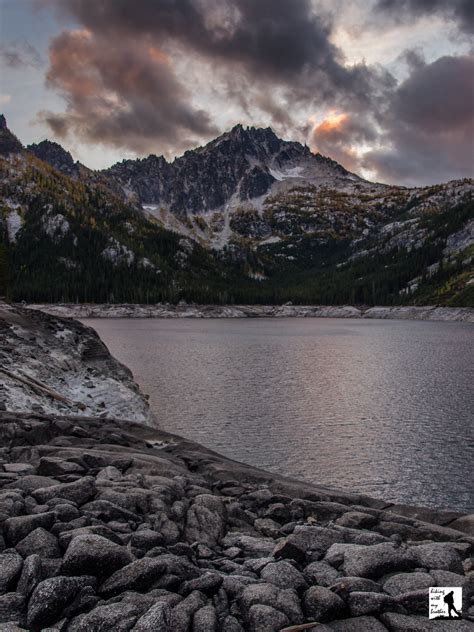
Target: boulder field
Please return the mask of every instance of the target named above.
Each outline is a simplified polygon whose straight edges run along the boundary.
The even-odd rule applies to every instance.
[[[91,417],[57,416],[2,411],[0,417],[0,627],[1,631],[150,632],[263,632],[307,630],[349,632],[467,631],[473,629],[473,516],[388,504],[378,500],[300,483],[228,460],[189,441],[134,422]],[[429,586],[463,586],[463,621],[429,621],[427,617]]]

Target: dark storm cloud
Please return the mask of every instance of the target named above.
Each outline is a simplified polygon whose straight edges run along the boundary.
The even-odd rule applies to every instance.
[[[394,93],[380,122],[383,129],[382,141],[391,148],[371,152],[365,159],[365,166],[375,170],[380,177],[393,181],[402,180],[414,184],[419,181],[430,182],[462,177],[472,177],[474,170],[474,56],[445,56],[430,64],[419,65]]]
[[[88,42],[86,58],[92,66],[90,74],[100,74],[96,89],[112,87],[119,99],[129,106],[127,115],[112,108],[106,118],[102,117],[101,94],[86,101],[80,95],[81,86],[69,80],[70,71],[81,85],[83,78],[71,68],[62,73],[69,63],[65,55],[58,64],[54,57],[55,49],[68,42],[71,53],[77,44],[75,35],[64,33],[53,42],[49,82],[61,90],[69,105],[68,112],[60,117],[48,117],[49,124],[74,129],[84,135],[135,149],[146,144],[133,142],[133,135],[143,129],[143,140],[159,140],[164,135],[167,142],[182,136],[184,127],[201,136],[211,133],[205,113],[193,111],[185,95],[186,91],[172,74],[172,62],[166,72],[161,67],[159,79],[155,75],[146,91],[141,81],[138,92],[139,99],[120,82],[119,67],[125,70],[128,56],[139,74],[155,74],[146,56],[137,59],[137,49],[145,44],[158,46],[179,57],[190,55],[211,64],[220,76],[227,75],[228,97],[242,91],[244,85],[252,85],[245,98],[245,110],[253,105],[266,112],[271,121],[287,129],[291,124],[291,111],[294,105],[352,102],[353,107],[369,107],[377,92],[386,88],[392,80],[389,74],[362,65],[346,68],[341,52],[330,41],[332,25],[329,18],[315,15],[310,0],[158,0],[103,0],[99,3],[88,0],[61,0],[56,3],[60,10],[75,18],[94,37]],[[286,91],[286,98],[276,100],[270,93],[278,86]],[[115,62],[107,49],[114,42],[119,61]],[[86,72],[83,61],[79,61],[80,67]],[[144,65],[143,71],[137,70],[140,63]],[[172,101],[176,108],[168,107]]]
[[[474,32],[474,4],[473,0],[378,0],[375,6],[375,10],[391,15],[397,20],[410,19],[414,16],[417,17],[426,15],[430,16],[436,13],[455,20],[458,24],[460,29],[468,33]]]
[[[6,67],[17,69],[32,67],[33,68],[40,68],[42,61],[39,52],[31,45],[28,43],[9,42],[9,43],[0,44],[0,60]]]
[[[191,143],[193,138],[215,134],[218,130],[211,125],[207,114],[189,105],[189,92],[176,78],[171,61],[160,49],[145,42],[134,42],[132,46],[124,46],[122,40],[95,36],[87,31],[66,31],[53,40],[50,50],[50,66],[47,77],[48,84],[63,94],[67,104],[67,110],[65,114],[41,113],[41,118],[47,122],[56,134],[61,137],[73,132],[85,140],[145,152],[153,149],[166,152],[182,145],[184,139]]]
[[[217,134],[209,119],[217,106],[208,95],[208,113],[192,105],[193,80],[215,94],[219,103],[226,102],[244,112],[255,124],[272,124],[280,134],[302,138],[306,122],[299,119],[300,113],[333,109],[333,116],[313,127],[310,134],[312,146],[355,170],[371,168],[380,180],[415,182],[470,175],[472,163],[469,152],[472,135],[472,59],[465,57],[444,57],[428,65],[419,50],[407,50],[402,56],[410,76],[399,85],[387,70],[363,64],[346,65],[343,54],[331,40],[336,15],[316,13],[311,0],[69,0],[49,0],[80,24],[83,31],[66,31],[52,41],[48,82],[66,98],[66,113],[42,115],[58,136],[72,132],[84,140],[132,149],[137,152],[179,152]],[[466,31],[470,25],[471,2],[432,0],[377,0],[378,15],[422,15],[433,10],[458,19]],[[377,146],[361,160],[357,147]],[[198,67],[199,77],[190,74]]]

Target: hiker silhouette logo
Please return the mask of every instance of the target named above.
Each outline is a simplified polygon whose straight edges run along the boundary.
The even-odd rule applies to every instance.
[[[429,619],[458,619],[462,618],[462,587],[431,587],[429,590]]]

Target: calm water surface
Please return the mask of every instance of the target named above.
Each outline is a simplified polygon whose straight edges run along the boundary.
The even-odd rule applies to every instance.
[[[308,481],[358,491],[392,501],[471,511],[474,505],[473,457],[474,381],[474,326],[468,323],[323,319],[291,319],[199,320],[88,319],[87,323],[95,328],[117,358],[126,364],[150,399],[162,429],[188,437],[237,460]]]

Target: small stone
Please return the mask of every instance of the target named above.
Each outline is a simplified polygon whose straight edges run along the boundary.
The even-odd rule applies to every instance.
[[[305,567],[304,571],[304,575],[309,583],[313,583],[321,586],[328,587],[332,586],[341,576],[340,572],[322,560],[321,561],[313,562]]]
[[[132,632],[173,632],[171,625],[171,608],[164,602],[158,602],[153,606],[142,616],[140,618],[132,629]]]
[[[348,594],[347,601],[351,616],[356,617],[366,615],[375,615],[381,612],[391,610],[397,605],[393,597],[379,592],[359,592],[355,591]]]
[[[267,564],[262,570],[260,574],[261,577],[265,582],[273,584],[280,588],[293,588],[297,590],[307,588],[307,584],[302,574],[291,564],[287,561],[282,560],[282,561]]]
[[[394,575],[388,578],[383,585],[383,590],[392,596],[396,597],[404,593],[426,588],[433,586],[437,583],[435,581],[428,573],[415,572],[411,573],[402,573]]]
[[[350,618],[331,622],[329,626],[332,632],[387,632],[387,628],[377,619],[371,616],[359,616],[361,617]],[[319,626],[313,630],[315,632],[319,632]]]
[[[131,591],[144,592],[157,580],[163,575],[166,570],[166,565],[157,558],[142,558],[127,565],[113,573],[102,585],[98,591],[105,596],[114,596],[126,591]]]
[[[195,612],[193,617],[192,624],[192,632],[217,632],[217,617],[215,608],[211,605],[201,608]]]
[[[16,552],[14,550],[5,552],[0,555],[0,594],[13,590],[16,586],[16,584],[22,570],[23,560],[21,556]]]
[[[23,624],[25,608],[25,600],[24,596],[16,592],[10,592],[0,596],[0,624],[7,622]],[[0,629],[4,629],[2,625]]]
[[[68,483],[37,489],[32,492],[33,497],[40,503],[45,503],[54,498],[61,498],[65,500],[72,501],[79,507],[93,497],[96,493],[95,478],[86,476],[78,480]]]
[[[224,535],[225,531],[225,520],[226,512],[225,507],[222,501],[219,497],[208,494],[202,494],[195,497],[193,503],[187,512],[186,518],[185,537],[188,542],[198,542],[212,547],[216,545]]]
[[[261,604],[257,604],[252,606],[251,606],[248,614],[249,626],[248,628],[249,632],[275,632],[286,626],[290,623],[287,617],[281,612],[273,607]]]
[[[195,590],[197,590],[207,595],[212,595],[219,589],[223,582],[223,578],[220,574],[213,572],[207,572],[199,577],[185,582],[183,584],[180,591],[183,595],[187,595]]]
[[[61,616],[62,612],[65,608],[74,598],[77,593],[86,585],[90,585],[92,578],[82,577],[70,577],[60,576],[44,580],[36,586],[29,600],[27,618],[27,624],[33,629],[41,629],[56,622]]]
[[[26,557],[17,587],[17,592],[21,593],[28,599],[30,595],[42,578],[42,565],[40,556],[36,554],[33,554]]]
[[[303,607],[306,615],[309,619],[324,623],[333,619],[339,618],[345,614],[346,606],[343,600],[338,596],[325,587],[317,586],[312,586],[305,592],[303,600]]]
[[[49,558],[57,558],[61,556],[57,538],[52,534],[41,527],[38,527],[16,545],[16,550],[24,557],[26,557],[33,551],[42,557]]]
[[[103,537],[96,535],[79,535],[71,541],[65,554],[63,559],[62,568],[63,573],[70,575],[93,575],[99,578],[105,578],[121,568],[132,562],[132,558],[129,552],[123,547],[113,543],[109,540]]]
[[[449,544],[445,543],[431,543],[411,547],[411,551],[412,555],[415,560],[417,565],[424,568],[449,571],[462,574],[463,570],[461,557],[455,548]]]
[[[27,535],[39,527],[46,529],[50,529],[55,520],[55,516],[53,512],[42,513],[24,516],[20,516],[7,519],[4,524],[4,531],[7,541],[11,546],[15,546],[19,542],[24,539]]]
[[[42,476],[49,476],[54,477],[69,474],[82,474],[85,469],[76,463],[53,457],[41,457],[38,468],[38,474]]]
[[[96,606],[91,612],[77,616],[70,622],[67,629],[69,632],[129,632],[133,627],[140,615],[140,611],[134,604],[120,603],[116,603],[109,605]]]

